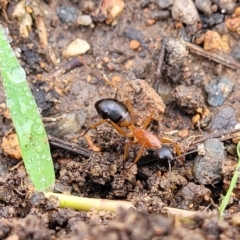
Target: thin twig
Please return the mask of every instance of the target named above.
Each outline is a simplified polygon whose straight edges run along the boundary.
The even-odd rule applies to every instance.
[[[156,92],[157,90],[158,84],[157,82],[159,78],[161,75],[161,70],[162,66],[165,53],[165,48],[164,44],[162,44],[159,55],[158,63],[155,76],[153,84],[153,88]]]
[[[186,42],[183,40],[182,39],[183,44],[184,44],[189,48],[190,52],[191,52],[204,57],[221,64],[225,66],[234,70],[239,70],[240,68],[240,64],[233,59],[232,57],[224,55],[220,55],[220,54],[207,51],[206,51],[200,47],[197,46],[191,43],[187,42]]]
[[[227,140],[229,140],[233,138],[232,134],[240,131],[240,129],[233,129],[229,130],[224,130],[216,133],[210,134],[201,138],[201,139],[194,141],[190,144],[187,150],[187,152],[179,156],[177,156],[173,159],[178,159],[182,157],[193,153],[198,152],[198,144],[205,142],[207,139],[214,138],[219,138],[219,140],[223,142]]]
[[[78,67],[79,67],[83,66],[83,62],[81,61],[79,57],[76,57],[67,62],[63,65],[57,70],[52,73],[49,77],[51,80],[51,78],[55,78],[72,70]]]
[[[229,129],[231,130],[226,130],[220,131],[216,133],[210,134],[201,138],[201,139],[195,141],[191,143],[191,145],[195,145],[199,143],[201,143],[207,140],[207,139],[214,138],[221,138],[220,141],[225,141],[232,138],[234,136],[224,136],[226,135],[235,133],[240,131],[240,129]]]
[[[78,154],[86,158],[87,158],[91,157],[92,153],[93,152],[81,147],[77,144],[67,142],[58,138],[52,136],[48,134],[48,138],[50,145],[58,147],[64,149],[73,153]]]

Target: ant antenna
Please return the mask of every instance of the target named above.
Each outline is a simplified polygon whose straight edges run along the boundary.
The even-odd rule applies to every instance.
[[[170,189],[170,180],[172,171],[171,164],[170,160],[168,160],[169,169],[168,178],[167,189]]]
[[[110,85],[114,87],[125,94],[127,94],[124,90],[115,84],[111,82],[108,78],[99,71],[96,69],[92,69],[83,61],[82,60],[83,65],[89,70],[91,74],[95,76],[95,77],[103,80],[109,84]]]
[[[198,150],[196,149],[188,152],[175,157],[174,158],[175,160],[179,159],[184,156],[186,156],[190,154],[198,152]]]

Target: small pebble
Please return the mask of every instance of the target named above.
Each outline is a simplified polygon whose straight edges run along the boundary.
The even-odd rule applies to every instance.
[[[138,55],[140,58],[145,58],[146,56],[146,52],[144,51],[140,51]]]
[[[89,13],[93,12],[96,8],[94,2],[91,0],[84,0],[86,1],[82,1],[81,4],[81,11],[85,13]],[[80,1],[78,0],[76,0],[78,3],[79,5]]]
[[[170,12],[166,10],[155,10],[151,12],[151,17],[155,20],[164,20],[169,18],[170,14]]]
[[[234,12],[234,13],[236,16],[240,16],[240,7],[237,7]]]
[[[196,109],[205,107],[204,106],[204,98],[201,89],[196,87],[195,85],[189,86],[182,85],[178,85],[173,91],[173,95],[172,93],[173,98],[179,106],[181,106],[186,112],[190,114],[194,114],[196,113]]]
[[[139,41],[135,40],[131,40],[130,45],[130,49],[133,50],[138,50],[141,45]]]
[[[216,12],[217,13],[214,13],[209,16],[204,15],[202,14],[200,15],[201,17],[202,24],[203,28],[208,28],[217,24],[219,24],[223,22],[224,20],[224,15],[220,13]]]
[[[192,0],[174,0],[172,8],[172,14],[173,18],[184,23],[188,25],[192,25],[200,21],[200,18],[197,10]]]
[[[111,72],[115,70],[115,66],[112,62],[108,62],[107,65],[108,70]]]
[[[188,52],[185,45],[180,41],[172,37],[164,37],[162,42],[166,50],[165,59],[166,63],[169,65],[178,65],[178,64],[182,65],[183,59],[188,56]]]
[[[104,63],[106,63],[110,62],[110,59],[108,57],[104,57],[103,60]]]
[[[171,98],[171,94],[170,94],[172,91],[172,86],[170,86],[170,84],[168,82],[164,81],[159,81],[157,88],[157,91],[159,95],[164,99],[162,100],[166,100]]]
[[[79,17],[78,15],[77,22],[77,23],[84,26],[88,26],[92,24],[92,19],[90,15],[80,15]]]
[[[235,213],[230,216],[231,220],[231,223],[234,225],[239,227],[240,225],[240,212],[236,212],[238,213]]]
[[[79,55],[86,53],[90,48],[90,47],[89,43],[82,39],[76,38],[78,39],[76,39],[70,43],[67,47],[63,52],[63,56],[66,58],[68,58]]]
[[[233,144],[238,144],[238,143],[240,140],[240,132],[237,132],[233,134],[232,142],[235,143]],[[235,145],[234,150],[234,156],[236,153],[236,145]],[[237,126],[235,126],[234,129],[237,129],[235,127]],[[237,125],[240,123],[235,124]]]
[[[214,107],[221,106],[223,103],[227,98],[229,96],[233,89],[233,84],[228,78],[224,77],[220,77],[211,81],[207,84],[205,88],[207,93],[208,93],[208,97],[207,102],[208,100],[209,105],[214,106]]]
[[[215,25],[215,29],[218,33],[222,35],[229,34],[229,32],[227,28],[225,23],[223,21],[222,23]]]
[[[74,7],[62,6],[64,7],[59,7],[57,10],[57,15],[61,22],[65,24],[71,24],[76,23],[78,15],[77,9]]]
[[[236,7],[236,4],[234,0],[218,0],[216,1],[215,1],[217,5],[218,5],[221,10],[222,13],[232,14],[234,11]]]
[[[212,129],[215,130],[229,129],[233,128],[236,124],[237,123],[236,116],[236,110],[229,106],[227,106],[223,108],[212,117],[211,125],[210,123]]]
[[[157,7],[158,5],[160,9],[166,9],[170,7],[173,3],[173,0],[156,0]]]
[[[151,62],[145,62],[147,63],[142,63],[144,64],[140,67],[134,70],[134,71],[136,78],[142,79],[146,79],[148,77],[151,70],[151,64],[152,66]]]
[[[146,25],[149,26],[151,26],[156,23],[156,20],[154,19],[147,19],[146,21]]]
[[[48,123],[45,124],[45,127],[48,133],[53,135],[54,136],[59,138],[63,138],[67,139],[68,135],[71,138],[74,134],[78,134],[82,128],[85,122],[86,118],[86,112],[84,109],[80,109],[76,111],[72,111],[56,116],[58,120]],[[54,119],[55,116],[50,116]]]
[[[3,137],[2,140],[1,146],[3,151],[4,155],[16,160],[21,160],[22,158],[22,156],[19,144],[18,138],[16,133],[12,133]]]
[[[126,37],[127,38],[131,40],[136,40],[140,42],[142,44],[143,44],[145,40],[144,40],[145,38],[143,34],[138,30],[135,29],[131,27],[129,27],[125,29],[124,33]]]
[[[236,33],[240,34],[240,17],[235,17],[237,18],[230,18],[225,21],[225,22],[227,29],[233,32],[238,32]]]
[[[212,3],[211,0],[196,0],[195,3],[196,7],[206,15],[208,15],[208,16],[212,14],[212,10],[211,7]]]
[[[211,9],[213,13],[217,12],[218,8],[218,6],[217,5],[213,3],[213,6],[212,4]]]
[[[225,159],[225,155],[224,146],[222,142],[218,139],[209,139],[205,141],[204,146],[205,154],[204,156],[200,155],[197,156],[194,161],[193,172],[195,179],[201,184],[205,185],[212,184],[210,185],[219,183],[222,179],[222,163]]]
[[[204,50],[213,52],[216,51],[222,51],[228,53],[230,49],[228,42],[228,36],[226,35],[225,34],[222,38],[218,32],[210,30],[209,30],[205,33],[204,44]]]
[[[201,26],[201,24],[197,22],[192,25],[187,25],[186,27],[186,31],[188,35],[193,35],[197,33],[199,29],[199,26]]]
[[[176,200],[178,208],[187,209],[190,207],[197,210],[199,206],[203,204],[205,201],[205,199],[206,197],[211,195],[211,191],[207,188],[201,185],[198,185],[192,182],[189,182],[188,184],[181,189],[180,189],[176,195]]]
[[[227,153],[233,156],[237,155],[236,154],[236,143],[234,142],[235,138],[235,134],[237,133],[233,134],[233,138],[232,139],[233,143],[230,143],[229,145],[229,143],[225,145],[225,150],[226,148]]]

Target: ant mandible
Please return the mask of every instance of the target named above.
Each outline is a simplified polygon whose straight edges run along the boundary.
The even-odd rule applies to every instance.
[[[151,121],[153,112],[148,116],[141,127],[134,126],[134,118],[132,104],[128,98],[126,105],[122,102],[116,99],[112,98],[106,98],[100,100],[95,103],[95,107],[98,113],[102,120],[95,124],[94,124],[87,129],[82,136],[83,136],[91,129],[93,129],[102,124],[106,122],[110,124],[114,127],[118,133],[128,138],[125,144],[124,151],[123,161],[125,162],[129,146],[136,144],[140,145],[140,148],[134,161],[127,170],[128,171],[139,160],[142,155],[144,148],[156,149],[159,159],[167,159],[169,163],[169,169],[171,166],[171,162],[174,158],[171,150],[166,150],[166,146],[162,151],[162,143],[174,143],[167,139],[161,139],[156,135],[150,131],[146,130],[147,127]],[[101,78],[109,84],[115,87],[119,90],[126,94],[125,91],[114,84],[105,77],[101,76]],[[179,150],[176,145],[177,154]],[[127,132],[125,129],[122,128],[127,128]],[[96,76],[99,77],[99,74]]]

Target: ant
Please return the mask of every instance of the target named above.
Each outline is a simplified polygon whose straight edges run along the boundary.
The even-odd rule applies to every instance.
[[[127,171],[135,164],[136,164],[142,155],[144,148],[149,148],[156,149],[159,159],[167,159],[169,164],[169,170],[171,170],[171,162],[174,159],[173,152],[165,146],[163,147],[162,143],[174,143],[167,139],[161,139],[156,135],[150,131],[146,130],[147,127],[151,121],[153,112],[148,116],[141,127],[134,126],[134,118],[133,111],[131,103],[128,98],[126,106],[123,102],[113,98],[106,98],[100,100],[95,103],[95,107],[98,113],[102,120],[97,123],[92,125],[84,132],[82,136],[83,136],[91,129],[93,129],[102,124],[106,122],[112,125],[113,128],[120,134],[128,138],[125,145],[124,150],[123,163],[126,159],[129,146],[136,144],[140,145],[140,150],[139,150],[135,159],[132,164],[128,167]],[[104,77],[103,79],[108,83],[113,86],[120,90],[126,94],[124,90],[120,88]],[[178,155],[179,151],[178,146],[176,144],[176,150]],[[127,132],[125,129],[122,128],[127,128]]]

